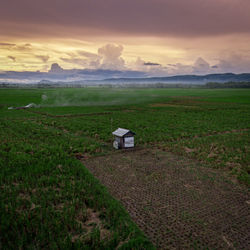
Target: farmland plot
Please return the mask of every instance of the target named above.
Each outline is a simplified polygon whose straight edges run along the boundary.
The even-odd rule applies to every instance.
[[[157,149],[146,149],[127,151],[123,150],[118,153],[83,160],[84,165],[105,185],[113,196],[121,201],[130,214],[132,218],[152,241],[158,249],[182,249],[186,248],[191,249],[195,248],[204,249],[221,249],[232,248],[247,249],[250,243],[250,238],[248,232],[249,222],[248,218],[249,214],[249,194],[248,190],[233,183],[228,181],[221,171],[201,167],[198,162]]]

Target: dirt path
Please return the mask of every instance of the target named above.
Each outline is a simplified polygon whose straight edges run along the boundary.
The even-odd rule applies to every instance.
[[[222,172],[201,167],[196,163],[192,161],[173,154],[160,151],[143,149],[139,151],[123,151],[105,156],[93,158],[83,161],[84,165],[108,188],[110,192],[116,199],[120,200],[130,214],[132,218],[158,248],[165,249],[204,248],[213,249],[250,249],[250,197],[247,188],[242,187],[229,181],[224,177]]]
[[[58,118],[69,118],[85,116],[91,116],[108,115],[113,113],[111,112],[102,112],[90,113],[86,113],[70,114],[58,115],[54,115],[49,113],[38,111],[37,110],[25,109],[25,111],[33,113],[38,114],[49,117]]]

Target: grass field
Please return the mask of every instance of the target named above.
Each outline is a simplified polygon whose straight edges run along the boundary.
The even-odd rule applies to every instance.
[[[0,89],[0,136],[1,236],[1,248],[117,248],[139,248],[143,246],[148,249],[153,247],[131,219],[121,204],[112,198],[107,191],[88,171],[78,160],[79,159],[113,152],[111,132],[118,127],[129,128],[136,133],[136,147],[155,147],[193,159],[210,168],[217,168],[236,179],[244,185],[249,185],[250,141],[250,90],[240,89],[218,89],[214,90],[198,89],[133,89],[83,88],[81,89]],[[20,106],[35,103],[39,107],[23,110],[8,110],[8,106]]]

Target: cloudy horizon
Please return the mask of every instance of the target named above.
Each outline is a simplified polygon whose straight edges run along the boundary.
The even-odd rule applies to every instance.
[[[2,31],[0,35],[0,72],[13,71],[34,71],[48,72],[52,64],[56,63],[66,70],[76,69],[89,70],[108,70],[130,72],[141,72],[147,76],[165,76],[186,74],[233,73],[250,73],[250,2],[245,0],[212,0],[208,1],[196,0],[183,1],[179,0],[132,0],[81,1],[77,0],[67,1],[56,0],[52,1],[45,0],[41,2],[26,0],[20,1],[14,0],[3,3],[0,10],[0,27]]]

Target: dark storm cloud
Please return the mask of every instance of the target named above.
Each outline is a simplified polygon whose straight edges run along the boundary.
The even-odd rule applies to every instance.
[[[0,47],[7,47],[5,46],[10,47],[15,46],[15,44],[9,43],[0,42]]]
[[[97,34],[100,32],[105,33],[168,36],[200,36],[224,34],[228,34],[242,32],[250,32],[250,0],[244,0],[155,0],[107,0],[103,1],[97,0],[45,0],[41,1],[27,0],[14,0],[1,2],[0,15],[0,27],[3,33],[11,35],[33,34],[40,35],[56,34],[69,35],[79,34],[79,29],[83,36],[92,33]]]
[[[213,65],[212,67],[211,65],[211,68],[216,69],[219,67],[217,65]]]
[[[39,59],[43,62],[46,63],[49,59],[50,57],[46,55],[35,55],[35,57]]]
[[[160,66],[161,64],[150,62],[145,62],[144,65],[147,66]]]
[[[17,59],[13,56],[8,56],[8,58],[12,60],[14,63],[16,60]]]

